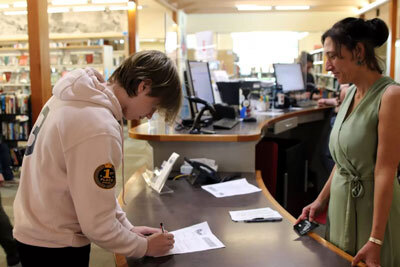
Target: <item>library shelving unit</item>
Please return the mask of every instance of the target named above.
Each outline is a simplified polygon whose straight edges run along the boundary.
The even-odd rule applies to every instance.
[[[323,48],[319,48],[321,49],[317,49],[310,52],[313,58],[313,66],[316,86],[320,89],[318,90],[322,91],[324,96],[328,97],[332,97],[335,91],[336,93],[338,85],[338,84],[337,80],[331,72],[327,72],[325,68],[326,63],[326,59],[323,54]]]
[[[27,140],[31,127],[32,119],[30,97],[30,74],[28,39],[25,35],[20,37],[0,40],[0,133],[4,142],[8,144],[10,148],[15,148],[24,144]],[[79,68],[91,67],[97,70],[107,78],[111,75],[114,70],[122,61],[127,56],[126,37],[122,35],[116,34],[112,35],[76,35],[72,36],[64,35],[50,35],[50,53],[51,81],[52,85],[67,72],[74,69]]]

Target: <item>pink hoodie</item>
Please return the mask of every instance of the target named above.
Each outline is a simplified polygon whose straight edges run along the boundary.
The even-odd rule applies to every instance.
[[[48,247],[84,246],[92,241],[105,249],[131,257],[143,257],[147,249],[147,240],[130,231],[133,227],[116,201],[113,183],[108,190],[97,181],[99,176],[98,170],[105,164],[112,164],[115,170],[120,166],[123,149],[122,129],[118,122],[122,117],[122,109],[112,90],[108,87],[99,73],[91,68],[72,71],[57,82],[53,89],[53,95],[46,104],[33,128],[28,141],[28,155],[24,157],[19,187],[14,204],[15,225],[13,233],[16,240],[30,245]]]

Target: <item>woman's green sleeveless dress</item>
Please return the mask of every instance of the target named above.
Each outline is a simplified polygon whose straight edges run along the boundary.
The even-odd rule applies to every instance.
[[[352,112],[346,117],[347,112],[357,90],[355,86],[350,87],[339,111],[331,133],[329,147],[337,168],[331,183],[326,238],[331,242],[343,250],[354,256],[366,243],[370,236],[372,226],[373,214],[374,184],[374,172],[377,154],[378,136],[378,122],[379,110],[382,96],[388,86],[396,82],[387,77],[382,77],[375,82]],[[394,180],[392,204],[381,251],[381,266],[386,267],[400,267],[400,183],[396,177]]]

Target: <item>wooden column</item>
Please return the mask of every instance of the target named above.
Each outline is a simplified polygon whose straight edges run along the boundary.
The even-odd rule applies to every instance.
[[[389,10],[390,31],[391,32],[390,49],[391,49],[390,54],[390,76],[393,80],[394,79],[395,73],[395,65],[396,49],[395,45],[397,37],[397,23],[398,25],[397,18],[398,4],[398,0],[392,0],[390,1]]]
[[[178,25],[177,13],[178,12],[174,10],[173,12],[172,10],[172,19],[176,25],[177,23]]]
[[[138,40],[137,37],[137,23],[138,25],[137,7],[138,1],[136,0],[131,0],[129,1],[134,3],[133,6],[129,5],[130,7],[128,10],[128,45],[129,55],[136,53],[138,48],[137,45]],[[139,125],[140,121],[138,120],[131,120],[130,123],[130,127],[134,127],[138,125]]]
[[[32,122],[35,122],[43,106],[51,96],[52,92],[50,74],[49,47],[48,17],[47,12],[47,0],[27,0],[28,8],[28,32],[29,46],[30,68],[31,92],[32,114]]]
[[[132,54],[137,52],[137,3],[138,5],[137,0],[129,0],[135,4],[131,6],[130,7],[128,11],[128,38],[129,54]]]

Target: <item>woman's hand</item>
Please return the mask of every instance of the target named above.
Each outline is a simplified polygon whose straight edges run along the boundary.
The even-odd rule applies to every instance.
[[[308,218],[310,222],[313,222],[315,218],[319,213],[323,212],[326,207],[326,203],[316,199],[315,201],[303,208],[302,213],[298,218],[295,224],[299,223],[300,221]]]
[[[356,266],[360,261],[364,261],[369,267],[380,267],[380,258],[381,246],[376,244],[369,241],[358,251],[352,262],[352,266]]]

